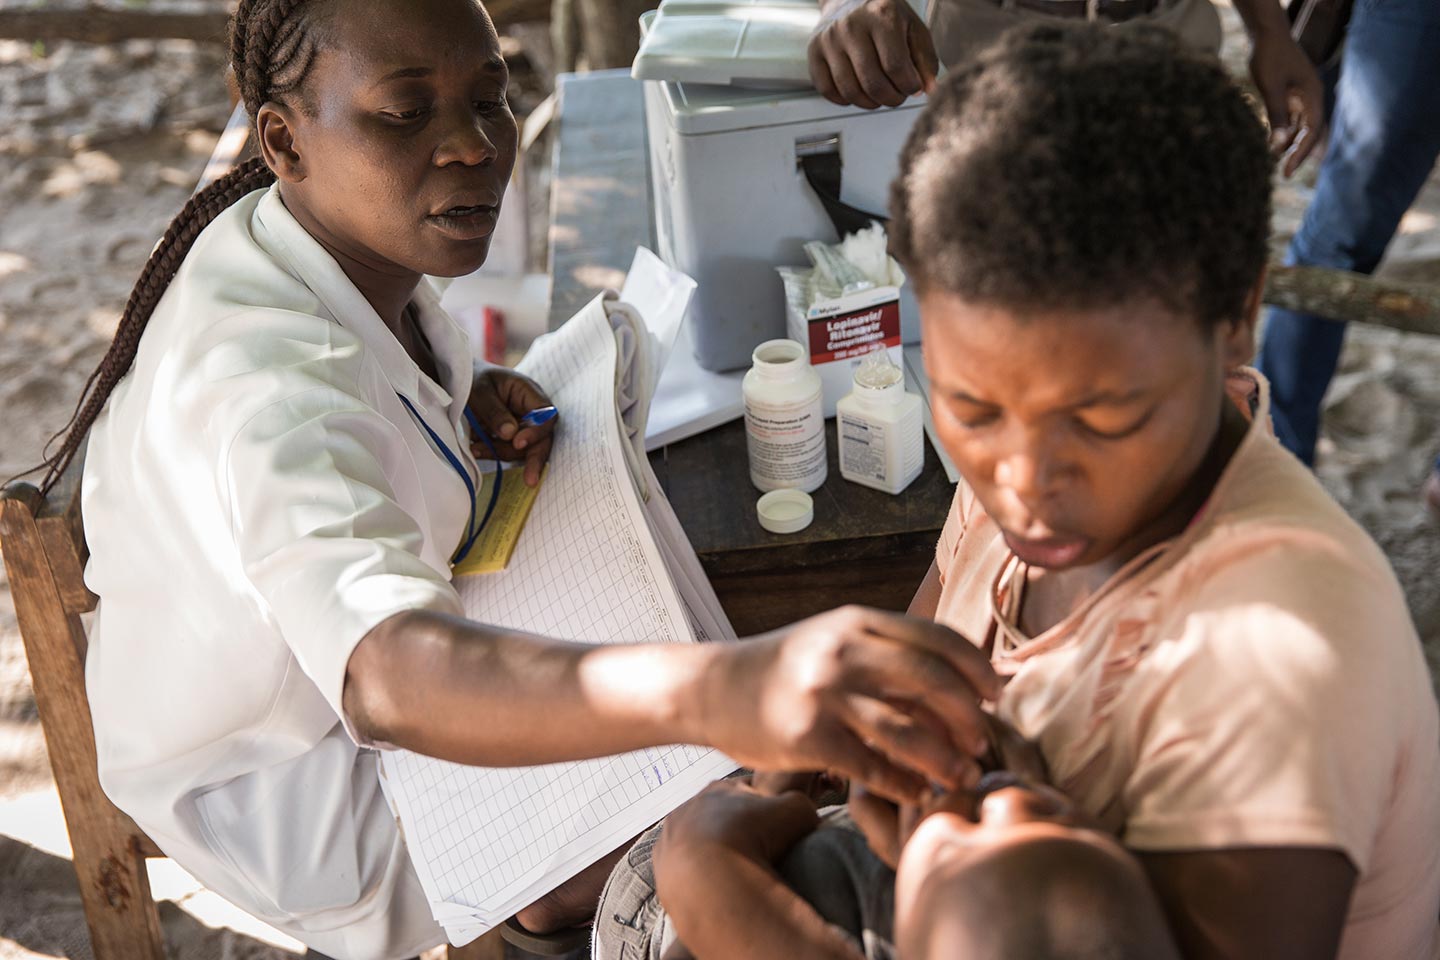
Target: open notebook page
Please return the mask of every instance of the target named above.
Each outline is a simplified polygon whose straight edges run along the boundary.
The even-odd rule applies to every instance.
[[[615,394],[616,344],[604,304],[598,298],[558,331],[536,342],[520,368],[544,386],[562,413],[548,476],[507,571],[455,581],[470,618],[564,639],[598,642],[689,642],[694,636],[686,606],[663,560],[622,453]],[[492,769],[451,764],[404,751],[384,753],[387,789],[398,812],[417,871],[438,918],[457,945],[479,935],[631,838],[735,765],[714,751],[682,746],[646,750],[621,756],[526,768]],[[709,608],[714,594],[696,596],[695,603]],[[694,550],[670,540],[665,552]]]

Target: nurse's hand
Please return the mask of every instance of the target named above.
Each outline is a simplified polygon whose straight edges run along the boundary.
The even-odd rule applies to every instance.
[[[552,404],[550,399],[536,383],[523,375],[507,369],[487,366],[477,370],[470,396],[470,408],[489,435],[502,459],[507,461],[524,460],[524,477],[527,485],[533,486],[539,481],[540,473],[551,452],[554,431],[559,420],[558,416],[543,425],[520,428],[518,419],[532,410]],[[477,458],[489,457],[489,451],[483,443],[472,444],[472,451]]]
[[[930,31],[906,0],[828,0],[822,4],[822,16],[808,47],[810,74],[816,89],[831,102],[873,109],[882,106],[899,106],[911,94],[934,91],[938,61]]]
[[[816,616],[787,628],[724,648],[703,680],[700,711],[705,740],[739,762],[758,769],[831,770],[900,803],[928,795],[933,784],[956,788],[974,785],[980,777],[979,759],[990,750],[989,726],[979,701],[998,697],[1001,685],[982,651],[953,631],[933,622],[860,607],[847,607]]]

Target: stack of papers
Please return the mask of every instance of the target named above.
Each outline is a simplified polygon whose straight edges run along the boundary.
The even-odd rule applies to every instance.
[[[734,633],[644,454],[644,424],[657,339],[630,307],[599,297],[559,330],[538,340],[518,368],[542,384],[561,412],[549,468],[507,567],[499,573],[456,577],[455,585],[469,618],[562,639],[592,642],[687,642],[734,639]],[[453,944],[466,944],[641,832],[736,765],[715,751],[691,746],[670,746],[586,761],[501,769],[461,766],[405,751],[383,752],[383,782],[432,910]]]

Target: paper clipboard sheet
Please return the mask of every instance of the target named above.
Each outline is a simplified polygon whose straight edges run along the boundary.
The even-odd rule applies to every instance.
[[[704,591],[693,582],[700,565],[678,526],[654,521],[639,497],[616,410],[616,337],[603,299],[597,298],[561,329],[537,341],[519,368],[544,386],[562,412],[547,477],[507,569],[481,577],[458,577],[455,585],[470,618],[560,638],[596,642],[685,642],[694,640],[696,620],[722,636],[730,630],[700,570]],[[451,764],[405,751],[388,751],[382,756],[387,785],[422,885],[452,943],[463,944],[493,927],[665,815],[736,764],[712,750],[677,745],[593,760],[526,768],[492,769]],[[682,573],[672,578],[666,555]]]

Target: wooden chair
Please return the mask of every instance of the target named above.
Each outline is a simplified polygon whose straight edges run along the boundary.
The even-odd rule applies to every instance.
[[[0,544],[32,679],[34,694],[73,850],[73,860],[96,960],[166,960],[164,942],[144,860],[164,855],[127,814],[114,807],[100,787],[92,719],[85,688],[84,665],[88,643],[81,616],[94,608],[97,599],[82,582],[88,551],[83,531],[79,493],[83,459],[79,456],[45,499],[31,483],[12,483],[0,491]],[[497,929],[462,949],[450,948],[450,960],[502,960],[505,944]]]
[[[85,690],[84,669],[87,641],[80,617],[94,607],[96,599],[84,585],[82,573],[87,554],[80,517],[79,484],[82,460],[78,457],[47,498],[42,499],[34,486],[22,483],[8,485],[0,494],[0,544],[31,675],[33,690],[73,850],[73,859],[96,960],[164,960],[163,939],[143,860],[163,855],[126,814],[113,806],[100,788],[91,714]]]

